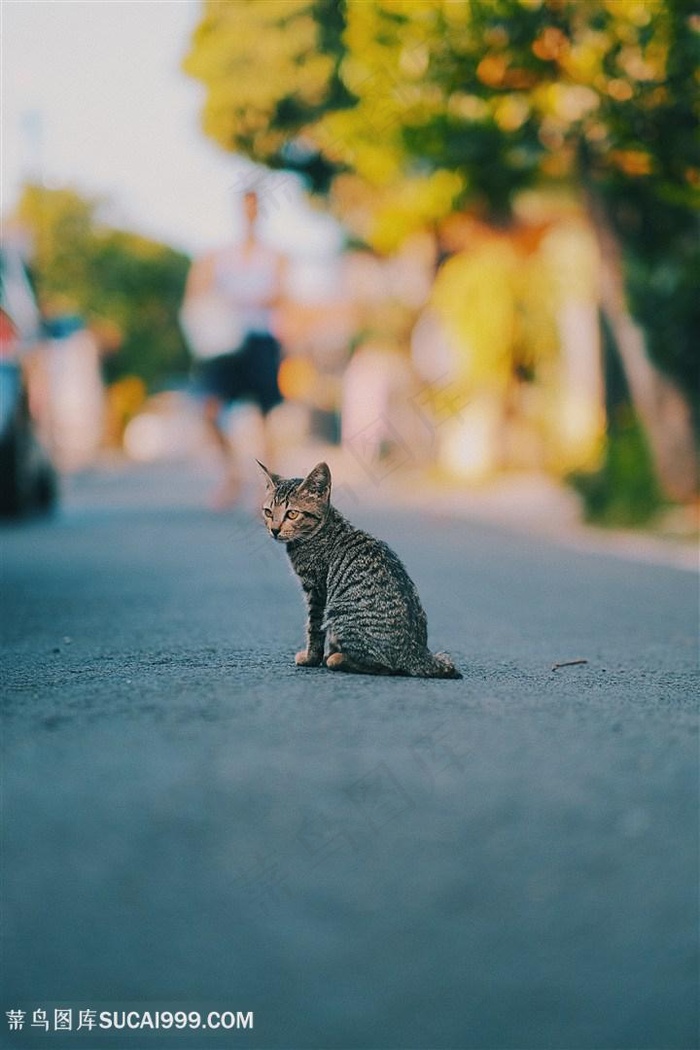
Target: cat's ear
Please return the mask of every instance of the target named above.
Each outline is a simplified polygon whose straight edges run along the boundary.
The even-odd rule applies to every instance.
[[[305,491],[319,498],[330,500],[331,482],[331,475],[329,467],[324,461],[315,466],[299,486],[299,490]]]
[[[266,482],[268,488],[274,489],[282,479],[279,475],[270,472],[261,462],[256,459],[256,462],[264,475]]]

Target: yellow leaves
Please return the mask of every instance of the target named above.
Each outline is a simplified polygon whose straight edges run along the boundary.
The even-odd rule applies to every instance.
[[[450,208],[455,183],[446,184],[442,164],[470,173],[481,192],[490,197],[475,165],[492,165],[495,183],[504,182],[503,196],[538,164],[538,174],[565,178],[575,172],[576,144],[584,137],[600,163],[634,179],[652,174],[653,162],[637,133],[625,131],[638,107],[647,111],[665,103],[670,88],[667,73],[669,39],[673,22],[667,0],[347,0],[341,6],[345,21],[342,42],[331,55],[321,52],[320,28],[325,5],[307,0],[211,0],[186,65],[207,87],[206,127],[228,149],[241,149],[258,161],[280,163],[286,142],[301,135],[332,164],[344,170],[333,187],[333,201],[352,227],[384,251],[400,241],[403,234]],[[344,108],[322,112],[337,75],[357,102]],[[545,152],[540,160],[537,137]]]
[[[395,134],[398,129],[396,114],[391,110],[370,101],[366,104],[360,103],[356,108],[328,114],[320,123],[314,135],[315,140],[329,158],[353,168],[373,185],[379,187],[389,184],[399,178],[402,168],[403,156]]]
[[[500,24],[486,26],[483,31],[483,40],[485,47],[493,51],[504,51],[510,42],[510,37],[505,26]]]
[[[423,77],[427,71],[430,58],[430,52],[429,47],[425,44],[420,44],[416,46],[406,46],[401,49],[399,57],[399,70],[410,79],[414,80]]]
[[[265,148],[277,149],[283,143],[280,134],[269,132],[280,98],[290,93],[307,105],[319,105],[325,96],[333,70],[333,59],[320,51],[318,44],[318,25],[306,0],[269,0],[261,4],[257,0],[227,0],[208,4],[206,17],[194,35],[192,48],[183,63],[184,70],[204,82],[208,91],[205,115],[205,129],[227,148],[244,143],[248,150],[253,139],[262,154],[255,159],[266,160]]]
[[[463,179],[454,172],[438,171],[427,177],[421,178],[404,178],[396,183],[385,195],[381,203],[376,209],[374,219],[368,231],[367,240],[380,252],[391,252],[397,250],[408,235],[441,219],[451,212],[456,197],[463,188]]]
[[[455,3],[454,0],[442,0],[442,2],[438,5],[443,19],[453,30],[463,30],[469,23],[471,19],[471,14],[470,5],[465,3]]]
[[[659,107],[667,106],[670,98],[668,88],[664,85],[659,85],[653,89],[645,91],[640,97],[638,101],[640,109],[649,111]]]
[[[536,74],[524,68],[510,64],[511,60],[508,52],[489,52],[481,61],[477,67],[476,73],[477,77],[485,86],[493,88],[511,88],[517,90],[526,90],[532,88],[537,82],[538,78]]]
[[[498,87],[503,83],[508,65],[505,54],[501,53],[489,53],[482,59],[477,68],[476,73],[479,80],[488,87]]]
[[[330,195],[333,208],[342,215],[347,226],[360,238],[382,253],[395,252],[411,234],[439,221],[452,212],[455,199],[464,187],[463,179],[453,172],[439,171],[424,177],[406,177],[400,168],[396,180],[379,187],[370,184],[366,178],[351,173],[339,175],[334,181]]]
[[[628,46],[622,49],[617,58],[617,64],[624,72],[628,78],[638,82],[647,82],[660,79],[663,74],[663,62],[666,52],[660,53],[658,48],[655,52],[648,48],[645,56],[639,47]]]
[[[569,50],[569,41],[562,31],[555,27],[549,27],[545,28],[532,45],[532,50],[536,57],[544,61],[557,61]]]
[[[597,108],[599,104],[599,96],[592,88],[582,85],[559,81],[540,87],[533,95],[533,100],[539,112],[554,118],[565,125],[581,119]]]
[[[307,132],[310,143],[317,149],[334,165],[352,167],[356,152],[350,141],[350,137],[353,133],[353,121],[350,111],[340,111],[326,114]]]
[[[374,84],[379,85],[391,83],[386,67],[373,64],[368,55],[364,51],[357,54],[351,52],[343,61],[341,70],[343,81],[348,89],[356,95],[360,96],[366,89]]]
[[[517,328],[517,298],[518,260],[516,251],[506,240],[493,238],[453,257],[440,269],[433,289],[432,304],[443,323],[458,345],[469,349],[461,362],[461,376],[476,385],[506,385],[511,371],[511,355]]]
[[[541,165],[541,169],[543,174],[550,178],[559,180],[565,178],[571,173],[573,157],[570,150],[566,150],[561,148],[542,158]],[[545,137],[540,133],[540,138],[546,146],[547,144]]]
[[[433,39],[435,32],[433,23],[434,17],[440,6],[439,0],[349,0],[346,7],[346,25],[344,40],[349,53],[356,56],[362,56],[372,68],[386,64],[396,67],[400,51],[409,51]]]
[[[605,33],[590,29],[585,29],[580,32],[568,51],[562,57],[562,66],[566,74],[572,81],[590,85],[601,71],[604,58],[610,46],[610,39]]]
[[[526,97],[521,94],[511,94],[497,99],[494,106],[494,120],[501,130],[508,132],[515,131],[523,125],[530,114],[530,106]]]
[[[365,140],[360,151],[355,156],[354,169],[373,186],[380,187],[391,184],[401,176],[402,168],[402,157],[399,150],[387,149],[382,142],[377,140],[373,141]]]
[[[621,102],[626,102],[633,98],[635,93],[633,87],[628,80],[617,78],[613,78],[608,80],[605,86],[605,90],[608,95],[616,101]]]
[[[657,14],[662,6],[659,0],[604,0],[604,6],[614,19],[624,25],[626,23],[631,27],[637,28],[649,25],[653,16]]]
[[[652,157],[647,152],[640,150],[629,149],[627,150],[613,150],[610,154],[610,159],[614,166],[616,167],[626,175],[633,177],[640,177],[650,175],[653,170],[653,164]]]
[[[567,176],[572,170],[573,153],[568,146],[571,125],[585,120],[589,139],[590,117],[600,105],[600,98],[597,92],[587,86],[559,81],[541,86],[530,95],[531,103],[539,121],[538,138],[549,154],[541,160],[541,167],[544,174],[551,178],[561,178]]]
[[[461,92],[454,92],[447,101],[447,111],[450,115],[466,121],[480,121],[485,119],[489,116],[490,108],[487,102],[478,96]]]
[[[351,0],[347,7],[347,22],[344,38],[347,51],[340,68],[340,75],[345,85],[358,99],[354,108],[330,114],[322,120],[317,139],[326,151],[329,144],[331,160],[337,156],[377,188],[392,185],[400,179],[406,158],[399,131],[408,126],[421,126],[435,114],[444,112],[445,100],[442,88],[426,78],[434,48],[439,40],[435,32],[434,19],[442,5],[440,0],[368,0],[361,2]]]
[[[457,381],[465,390],[503,392],[511,386],[515,369],[524,367],[541,375],[544,370],[556,368],[560,347],[556,318],[559,307],[573,296],[578,301],[593,301],[596,276],[594,243],[585,227],[576,220],[553,227],[561,235],[554,241],[546,224],[525,227],[515,234],[497,233],[475,221],[463,231],[464,249],[447,261],[438,272],[431,297],[431,306],[459,354]],[[568,286],[578,279],[577,263],[582,265],[581,283],[572,288]],[[561,263],[563,273],[556,273]]]

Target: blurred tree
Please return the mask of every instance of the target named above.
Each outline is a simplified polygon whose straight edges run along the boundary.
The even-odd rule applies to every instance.
[[[227,149],[236,149],[265,164],[307,171],[312,189],[326,191],[349,227],[380,249],[395,248],[408,233],[468,203],[496,226],[509,223],[516,194],[526,187],[565,181],[582,189],[603,258],[602,303],[628,375],[631,391],[666,490],[685,497],[697,488],[697,460],[688,401],[694,405],[696,430],[699,412],[697,375],[700,338],[698,308],[700,165],[698,68],[700,20],[695,0],[494,0],[487,3],[449,0],[272,0],[266,3],[208,1],[184,68],[206,84],[205,129]],[[649,363],[650,358],[675,382],[670,385]]]
[[[42,308],[81,313],[109,350],[119,346],[118,352],[106,358],[105,369],[109,380],[136,374],[151,386],[187,368],[187,352],[176,321],[190,260],[184,254],[133,233],[102,226],[96,217],[100,201],[84,198],[71,189],[48,189],[30,184],[25,187],[17,208],[17,220],[29,231],[34,244],[33,273]]]
[[[265,4],[255,0],[213,0],[204,4],[204,15],[195,32],[192,47],[184,63],[185,71],[206,83],[207,92],[203,113],[203,129],[225,149],[242,153],[273,168],[295,169],[306,176],[315,191],[326,191],[336,167],[304,135],[327,110],[336,110],[354,101],[339,76],[340,59],[343,54],[344,5],[336,0],[266,0]]]

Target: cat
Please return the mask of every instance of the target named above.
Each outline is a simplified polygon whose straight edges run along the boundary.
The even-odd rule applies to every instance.
[[[284,479],[257,462],[265,476],[267,489],[262,511],[270,536],[285,544],[293,568],[306,594],[308,615],[306,648],[295,655],[297,666],[314,667],[324,664],[331,670],[370,674],[399,675],[432,678],[463,678],[446,653],[432,654],[427,647],[427,619],[415,586],[398,557],[385,543],[352,526],[331,503],[331,473],[326,463],[318,463],[305,478]]]

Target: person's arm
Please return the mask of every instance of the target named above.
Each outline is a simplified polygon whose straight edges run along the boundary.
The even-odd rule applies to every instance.
[[[287,282],[289,270],[289,261],[286,255],[280,255],[278,262],[277,285],[277,297],[275,305],[278,306],[285,300],[287,293]]]
[[[211,253],[193,261],[188,274],[185,290],[184,301],[187,302],[211,291],[214,283],[215,269],[215,256]]]

